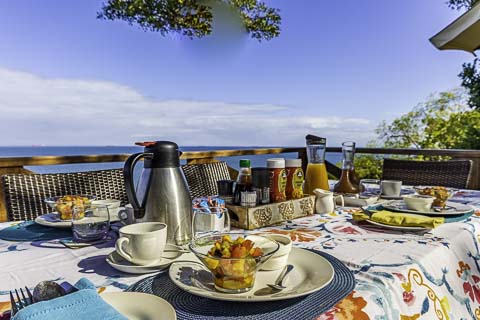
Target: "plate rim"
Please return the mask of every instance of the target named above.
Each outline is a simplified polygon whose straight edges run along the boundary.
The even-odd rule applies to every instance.
[[[120,292],[103,292],[99,294],[102,300],[104,296],[115,296],[120,295],[141,296],[146,297],[144,296],[149,296],[153,297],[153,299],[158,301],[164,305],[169,309],[171,313],[170,316],[174,316],[169,318],[169,319],[173,320],[177,320],[177,316],[176,311],[172,304],[167,301],[167,300],[160,297],[156,295],[142,292],[135,292],[124,291]],[[142,299],[136,300],[134,301],[133,299],[128,302],[134,304],[138,304],[138,300],[145,301]],[[113,307],[119,312],[122,313],[114,307],[116,306],[110,302],[104,301]],[[166,312],[162,312],[162,318],[163,320],[165,316],[169,315],[164,313]]]
[[[291,294],[292,295],[273,296],[275,295],[255,296],[253,293],[254,288],[250,291],[251,295],[243,296],[215,291],[213,293],[216,295],[207,295],[202,293],[206,291],[196,287],[187,286],[176,280],[172,273],[172,267],[169,268],[169,278],[177,287],[186,292],[197,296],[214,300],[238,302],[260,302],[286,300],[296,298],[308,295],[322,289],[331,283],[335,275],[335,271],[330,261],[321,255],[303,248],[293,247],[290,254],[289,259],[292,253],[297,252],[302,252],[316,256],[316,258],[324,260],[328,266],[330,271],[330,275],[327,281],[320,286],[304,292]],[[202,264],[198,261],[192,260],[191,262]],[[272,271],[263,271],[267,273]],[[211,294],[213,292],[207,291]]]
[[[390,229],[395,230],[399,230],[407,231],[405,230],[414,231],[429,231],[433,228],[414,226],[400,226],[384,224],[379,222],[368,219],[367,220],[363,220],[373,225],[379,226],[381,227]]]
[[[70,220],[66,221],[67,220],[61,220],[56,222],[48,221],[41,217],[43,217],[50,214],[58,214],[58,213],[54,211],[44,214],[40,215],[35,218],[34,222],[44,226],[58,228],[71,228],[72,223]],[[112,223],[120,221],[120,220],[117,215],[114,218],[110,216],[110,223]]]
[[[405,213],[422,215],[435,216],[458,216],[466,214],[472,210],[474,209],[471,206],[457,203],[451,201],[447,201],[446,204],[455,207],[457,205],[461,205],[470,208],[469,210],[456,211],[452,213],[453,212],[439,212],[431,211],[427,212],[421,211],[417,211],[406,209],[400,209],[390,206],[389,207],[389,203],[398,202],[404,202],[404,200],[394,200],[383,204],[382,205],[385,209],[397,212]]]

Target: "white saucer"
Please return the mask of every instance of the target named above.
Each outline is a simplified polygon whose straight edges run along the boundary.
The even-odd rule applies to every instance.
[[[35,220],[35,222],[41,225],[50,227],[59,228],[71,228],[71,224],[72,224],[71,220],[62,220],[59,218],[59,214],[57,212],[54,212],[50,213],[38,216]],[[115,222],[120,221],[118,215],[111,215],[110,218],[110,222]]]
[[[113,292],[109,293],[104,293],[100,294],[102,299],[116,309],[116,310],[129,319],[140,319],[163,320],[173,320],[177,319],[175,311],[171,304],[158,296],[144,293],[134,292]]]
[[[126,273],[139,274],[144,274],[157,272],[162,270],[166,268],[171,264],[176,261],[176,259],[182,256],[183,252],[176,251],[172,251],[164,252],[164,257],[158,262],[154,264],[145,266],[136,265],[126,260],[117,253],[117,251],[113,251],[107,256],[106,260],[109,265],[115,269]],[[168,244],[166,248],[168,251]]]
[[[265,289],[269,283],[274,283],[281,270],[269,271],[258,271],[253,289],[248,292],[237,294],[231,294],[215,291],[207,281],[203,287],[193,284],[189,279],[188,275],[196,272],[202,272],[201,282],[210,280],[205,278],[213,277],[210,272],[206,269],[192,253],[186,254],[181,261],[176,262],[172,264],[169,270],[170,279],[180,288],[192,294],[203,297],[217,300],[247,302],[252,302],[282,300],[303,296],[312,293],[321,289],[329,284],[333,278],[334,274],[333,266],[322,256],[304,249],[296,248],[292,248],[287,262],[295,266],[283,283],[288,287],[281,292],[273,293],[265,293]]]

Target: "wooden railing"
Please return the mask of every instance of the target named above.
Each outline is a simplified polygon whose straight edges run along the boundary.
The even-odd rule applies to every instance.
[[[78,164],[116,162],[124,162],[131,154],[115,154],[113,155],[86,155],[64,156],[50,156],[16,157],[0,158],[0,176],[4,174],[19,173],[28,174],[33,172],[26,169],[26,166],[61,165],[62,164]],[[446,156],[455,159],[468,159],[474,162],[472,174],[469,189],[480,189],[480,150],[410,149],[363,148],[356,148],[357,154],[392,155],[401,155]],[[181,158],[190,164],[199,163],[205,163],[217,161],[217,158],[222,158],[236,156],[247,156],[288,153],[297,153],[298,157],[303,159],[303,164],[306,165],[306,151],[304,147],[295,147],[291,148],[264,148],[240,150],[193,151],[183,153]],[[6,221],[6,212],[4,195],[0,187],[0,221]],[[327,169],[333,176],[338,177],[340,169],[333,164],[327,163]],[[326,152],[341,152],[341,148],[337,147],[329,147]],[[233,178],[236,176],[236,172],[232,169],[231,173]]]

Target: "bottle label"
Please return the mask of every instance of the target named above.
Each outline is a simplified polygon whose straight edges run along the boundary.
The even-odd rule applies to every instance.
[[[292,178],[292,197],[293,199],[297,199],[303,197],[303,186],[304,178],[303,171],[301,168],[297,168],[294,172]]]
[[[279,192],[284,194],[285,192],[287,181],[287,174],[285,169],[282,169],[279,174],[278,179],[278,188]]]

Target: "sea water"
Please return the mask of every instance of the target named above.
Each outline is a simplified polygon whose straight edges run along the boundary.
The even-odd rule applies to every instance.
[[[131,154],[143,151],[143,147],[133,146],[46,146],[23,147],[0,147],[0,157],[20,157],[43,156],[93,155],[118,154]],[[29,166],[25,168],[37,173],[61,173],[87,171],[122,168],[124,163],[122,162],[108,162],[105,163],[67,164],[63,165]],[[265,167],[267,159],[272,157],[297,158],[297,152],[290,153],[263,155],[253,155],[226,157],[217,158],[222,161],[226,161],[231,168],[239,169],[239,160],[246,158],[250,159],[253,167]],[[188,146],[184,147],[180,146],[180,151],[199,151],[222,150],[236,150],[260,148],[266,148],[259,146],[247,146],[243,147],[235,146]],[[341,160],[341,153],[326,153],[326,159],[335,164]],[[182,165],[186,162],[182,160]]]

